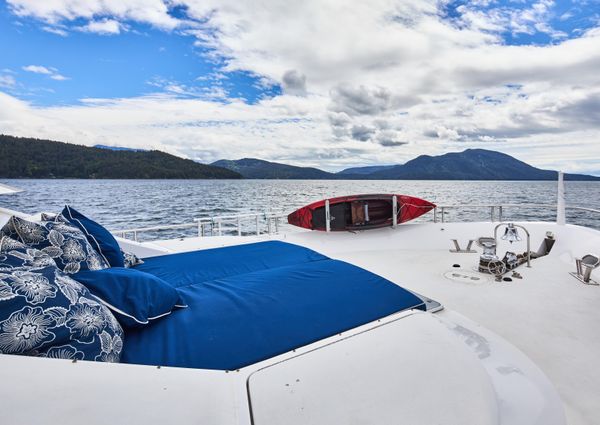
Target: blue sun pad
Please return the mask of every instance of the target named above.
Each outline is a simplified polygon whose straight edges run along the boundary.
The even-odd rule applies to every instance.
[[[306,248],[280,242],[261,243],[146,259],[143,270],[157,275],[177,287],[188,308],[175,311],[170,315],[145,327],[127,331],[122,361],[129,363],[210,369],[233,370],[261,361],[411,307],[425,309],[421,299],[378,275],[344,262],[330,259]],[[218,266],[211,270],[211,263],[203,261],[209,258]],[[213,279],[201,280],[203,276],[221,276]],[[193,259],[194,267],[187,264]],[[252,256],[261,252],[260,258]]]
[[[292,244],[276,241],[264,242],[240,245],[153,257],[144,259],[144,264],[134,267],[138,270],[155,275],[169,282],[175,287],[179,287],[211,280],[263,270],[315,261],[324,260],[328,258],[312,250]]]

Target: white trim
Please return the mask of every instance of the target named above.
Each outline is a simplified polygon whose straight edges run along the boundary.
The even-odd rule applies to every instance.
[[[94,294],[90,291],[91,294],[107,307],[111,310],[112,310],[118,314],[133,319],[136,323],[143,324],[148,324],[150,319],[145,321],[141,321],[139,320],[135,317],[119,309],[106,301],[99,296]]]
[[[11,222],[17,235],[19,239],[19,242],[24,243],[24,239],[19,232],[18,226],[15,225],[14,220],[15,219],[17,218],[24,221],[29,222],[29,220],[27,220],[21,217],[13,216],[12,216],[7,223],[7,224]],[[40,224],[36,223],[33,223],[40,226],[45,227]],[[31,247],[29,244],[25,244],[27,245]],[[39,245],[39,242],[38,244],[35,245]]]
[[[142,321],[138,319],[134,316],[129,314],[114,306],[108,302],[98,295],[92,293],[88,287],[88,291],[96,298],[108,308],[116,313],[129,318],[135,321],[136,323],[145,325],[149,323],[150,321],[158,319],[166,316],[171,314],[173,310],[167,312],[153,317],[148,317],[146,321]],[[186,305],[182,306],[180,305],[174,305],[174,307],[185,308],[189,307]]]
[[[151,317],[148,318],[149,322],[151,320],[154,320],[171,314],[172,312],[172,310],[170,311],[157,316]]]

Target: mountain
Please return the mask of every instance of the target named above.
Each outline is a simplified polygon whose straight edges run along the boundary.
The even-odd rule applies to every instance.
[[[159,151],[118,151],[77,145],[47,140],[0,135],[0,178],[50,178],[147,179],[232,179],[241,178],[240,174],[226,169],[197,163],[191,160],[181,158]]]
[[[125,148],[89,147],[46,140],[0,135],[0,178],[56,178],[139,179],[218,179],[222,178],[281,179],[336,179],[429,180],[557,180],[557,171],[538,169],[503,153],[481,149],[468,149],[462,152],[434,156],[422,155],[402,165],[371,166],[350,168],[336,173],[331,173],[314,168],[294,166],[252,158],[236,160],[220,160],[208,165],[198,163],[159,151],[147,151]],[[600,177],[577,174],[565,174],[565,180],[591,180],[600,181]]]
[[[422,155],[404,164],[381,170],[368,174],[367,178],[372,179],[427,180],[557,180],[557,171],[539,169],[534,167],[503,153],[481,149],[468,149],[462,152],[445,154],[440,156]],[[565,174],[565,180],[600,180],[600,177],[589,176],[576,174]]]
[[[124,147],[112,146],[111,146],[99,144],[92,146],[95,148],[111,150],[116,151],[127,151],[140,152],[144,152],[148,150],[144,149],[141,149]]]
[[[229,169],[240,173],[244,178],[259,179],[334,179],[357,180],[363,179],[400,180],[557,180],[557,171],[539,169],[534,167],[503,153],[481,149],[468,149],[462,152],[445,154],[438,156],[422,155],[402,165],[386,165],[348,168],[337,173],[330,173],[314,168],[300,167],[250,158],[235,160],[220,160],[211,164]],[[565,174],[565,180],[600,180],[600,177],[576,174]]]
[[[395,167],[395,165],[381,165],[377,166],[369,166],[348,168],[343,170],[336,173],[338,176],[342,176],[351,175],[355,177],[358,176],[362,176],[389,169]]]
[[[238,160],[219,160],[210,164],[213,166],[223,167],[241,174],[244,178],[255,179],[334,179],[335,175],[315,168],[294,166],[252,158],[245,158]]]

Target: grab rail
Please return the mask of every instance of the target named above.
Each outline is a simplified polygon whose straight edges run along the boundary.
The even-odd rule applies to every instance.
[[[444,223],[445,219],[446,209],[467,209],[471,208],[475,209],[484,208],[489,208],[490,212],[491,222],[503,220],[503,212],[505,208],[548,208],[557,209],[557,204],[474,204],[476,205],[468,204],[457,204],[455,205],[439,205],[433,210],[434,214],[433,218],[434,222],[438,222],[438,215],[442,216],[440,222]],[[591,208],[574,206],[566,206],[567,209],[571,209],[596,213],[600,214],[600,210]],[[497,215],[497,220],[495,219]]]
[[[197,235],[201,237],[209,235],[223,236],[224,231],[242,236],[244,223],[252,222],[251,226],[253,229],[252,234],[258,235],[263,234],[276,234],[280,231],[281,221],[288,216],[280,209],[274,209],[269,211],[201,218],[195,218],[193,223],[154,226],[120,230],[113,232],[118,236],[125,238],[129,236],[136,242],[140,233],[158,232],[176,230],[197,229]],[[448,209],[489,209],[491,222],[501,222],[506,208],[549,208],[556,209],[556,204],[449,204],[436,206],[433,210],[433,222],[446,222],[445,216]],[[567,206],[568,209],[590,212],[600,214],[600,210],[586,207]]]
[[[281,219],[287,217],[287,214],[282,213],[282,209],[274,209],[269,211],[261,212],[200,218],[194,218],[192,223],[188,223],[169,225],[161,225],[129,229],[119,230],[112,233],[123,238],[131,236],[133,240],[137,242],[140,233],[159,232],[173,230],[197,229],[197,236],[202,237],[207,236],[207,234],[221,236],[224,231],[234,231],[238,236],[242,236],[242,223],[252,221],[254,229],[253,234],[258,236],[262,233],[270,234],[277,234],[279,231]],[[261,231],[264,226],[265,230]]]

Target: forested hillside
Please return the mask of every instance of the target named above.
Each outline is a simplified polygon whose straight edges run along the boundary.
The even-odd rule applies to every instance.
[[[159,151],[118,151],[77,145],[53,141],[0,135],[0,178],[66,178],[127,179],[208,179],[241,178],[240,174],[224,168],[201,164]]]

